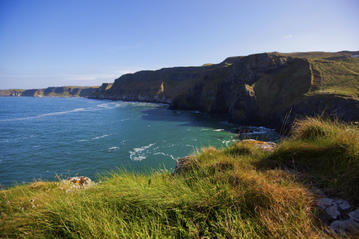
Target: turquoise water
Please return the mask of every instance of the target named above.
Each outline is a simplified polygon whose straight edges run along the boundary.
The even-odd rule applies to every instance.
[[[124,169],[141,173],[146,173],[160,168],[173,169],[176,164],[175,159],[191,154],[207,146],[223,147],[238,139],[237,135],[231,132],[235,126],[217,117],[210,117],[206,114],[196,112],[167,110],[167,105],[144,103],[96,100],[81,98],[49,98],[15,97],[0,97],[0,184],[6,187],[17,183],[28,182],[35,180],[55,180],[57,175],[62,177],[80,175],[84,175],[96,180],[96,177],[112,170]],[[274,131],[260,127],[253,132],[243,136],[268,140],[279,137]]]

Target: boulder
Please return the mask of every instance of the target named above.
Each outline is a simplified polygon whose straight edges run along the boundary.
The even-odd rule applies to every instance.
[[[180,174],[183,169],[183,167],[185,163],[186,162],[191,158],[188,156],[185,157],[176,159],[176,166],[174,170],[175,175],[176,174]]]
[[[70,177],[66,179],[61,181],[61,186],[60,188],[65,190],[67,192],[79,189],[84,189],[92,186],[96,184],[88,177],[84,176],[78,176],[76,177]]]
[[[251,139],[246,139],[248,140],[243,140],[240,142],[244,142],[250,144],[259,149],[265,151],[272,151],[276,148],[277,144],[273,142],[268,142],[262,141]]]
[[[348,220],[338,220],[334,221],[330,224],[330,228],[336,232],[337,233],[345,236],[349,236],[349,234],[353,236],[355,235],[359,235],[359,222],[355,221],[351,219],[346,219]]]

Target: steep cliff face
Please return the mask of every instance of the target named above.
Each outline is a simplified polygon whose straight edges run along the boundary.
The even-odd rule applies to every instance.
[[[285,54],[275,53],[267,53],[251,55],[243,57],[231,57],[218,64],[206,65],[199,67],[183,67],[167,68],[155,71],[143,71],[124,75],[117,79],[112,86],[106,84],[99,88],[92,96],[96,98],[119,100],[142,101],[169,103],[172,109],[183,109],[198,110],[206,112],[227,114],[232,121],[248,124],[259,124],[278,128],[290,124],[295,118],[310,115],[325,115],[346,120],[359,120],[359,72],[359,59],[351,57],[353,52],[344,51],[336,53],[314,52]]]
[[[63,87],[50,87],[43,89],[39,89],[17,90],[18,89],[10,90],[0,90],[0,96],[18,96],[39,97],[43,96],[64,97],[88,97],[94,93],[97,89],[99,87],[80,87],[67,86]]]

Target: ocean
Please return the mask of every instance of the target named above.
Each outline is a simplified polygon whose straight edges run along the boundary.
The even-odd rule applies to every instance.
[[[202,147],[213,146],[219,148],[227,146],[240,138],[233,131],[237,126],[226,121],[220,117],[194,111],[169,110],[167,105],[149,103],[97,100],[84,98],[26,97],[0,97],[0,187],[5,187],[37,180],[55,180],[72,176],[87,176],[96,181],[102,176],[112,172],[128,171],[143,174],[163,169],[173,170],[176,164],[175,159],[189,155],[200,151]],[[241,138],[253,138],[263,140],[279,140],[279,135],[273,130],[262,127],[246,127],[249,131],[241,135]]]

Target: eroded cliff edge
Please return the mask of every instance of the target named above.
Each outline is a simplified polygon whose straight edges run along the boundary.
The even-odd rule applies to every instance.
[[[198,110],[204,112],[226,114],[232,121],[243,124],[259,124],[279,129],[284,126],[291,124],[295,118],[306,116],[321,115],[348,121],[359,121],[359,58],[355,57],[358,52],[343,51],[335,53],[316,52],[283,54],[279,53],[267,53],[257,54],[241,57],[231,57],[218,64],[208,64],[198,67],[182,67],[166,68],[154,71],[142,71],[121,76],[112,84],[104,84],[89,97],[104,99],[169,103],[172,109],[179,109]]]

